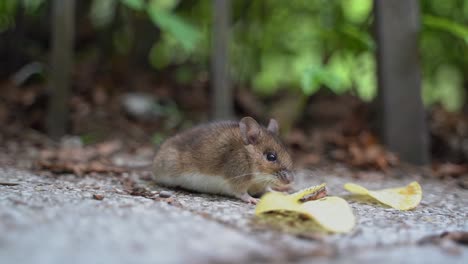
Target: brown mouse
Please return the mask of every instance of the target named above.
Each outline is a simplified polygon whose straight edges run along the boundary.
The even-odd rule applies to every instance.
[[[204,125],[198,126],[167,139],[161,146],[154,160],[153,167],[153,174],[156,182],[165,186],[179,187],[200,192],[218,194],[236,197],[248,203],[257,203],[258,199],[251,197],[274,189],[286,189],[293,182],[292,161],[290,155],[278,137],[278,124],[276,120],[271,119],[267,128],[260,125],[251,117],[244,117],[239,122],[227,121],[216,122]]]

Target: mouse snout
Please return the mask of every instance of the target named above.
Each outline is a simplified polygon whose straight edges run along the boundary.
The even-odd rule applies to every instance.
[[[294,177],[293,173],[287,170],[282,170],[278,172],[279,179],[284,183],[287,184],[292,183],[294,181]]]

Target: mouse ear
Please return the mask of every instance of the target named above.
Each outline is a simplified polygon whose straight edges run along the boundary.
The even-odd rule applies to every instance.
[[[269,131],[276,135],[278,135],[279,127],[278,122],[274,119],[270,119],[267,129]]]
[[[251,117],[245,117],[240,120],[239,125],[241,135],[245,145],[254,144],[256,144],[260,135],[260,131],[261,129],[259,124]]]

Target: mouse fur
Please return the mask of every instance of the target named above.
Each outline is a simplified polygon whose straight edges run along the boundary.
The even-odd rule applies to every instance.
[[[278,136],[278,123],[272,118],[267,128],[260,125],[251,117],[244,117],[239,122],[231,121],[221,121],[198,126],[178,134],[166,140],[161,146],[154,159],[153,168],[153,175],[156,182],[164,186],[179,187],[200,192],[218,194],[236,197],[247,202],[256,203],[258,199],[252,198],[252,194],[261,194],[276,187],[283,187],[289,185],[293,180],[291,157]],[[276,158],[273,162],[274,155]]]

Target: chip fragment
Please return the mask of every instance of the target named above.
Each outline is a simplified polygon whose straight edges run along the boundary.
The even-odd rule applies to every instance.
[[[351,208],[345,200],[339,197],[328,196],[323,198],[326,194],[325,184],[311,187],[289,195],[277,192],[271,192],[264,195],[260,200],[256,207],[255,214],[259,216],[274,212],[280,213],[285,212],[297,213],[302,215],[311,220],[313,220],[322,228],[327,231],[337,233],[346,233],[351,231],[355,225],[356,220]]]
[[[422,198],[422,191],[421,187],[418,182],[412,182],[404,187],[384,189],[380,190],[372,191],[365,188],[359,185],[351,183],[346,183],[344,186],[345,189],[354,194],[362,195],[366,195],[371,197],[378,201],[391,207],[400,210],[407,210],[414,209],[420,202]]]

